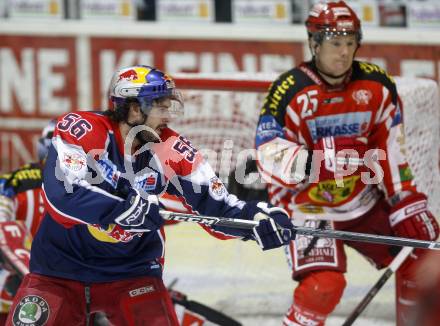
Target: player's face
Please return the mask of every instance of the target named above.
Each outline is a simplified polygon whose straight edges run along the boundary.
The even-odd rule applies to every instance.
[[[171,120],[171,115],[169,111],[170,107],[171,107],[172,103],[171,99],[167,98],[163,98],[155,101],[146,121],[145,124],[147,127],[151,128],[160,135],[163,129],[167,127],[167,125]]]
[[[340,36],[334,36],[327,39],[324,39],[322,43],[316,47],[316,62],[318,69],[327,74],[333,76],[341,76],[350,69],[354,58],[354,55],[358,47],[357,39],[355,35],[342,35]]]

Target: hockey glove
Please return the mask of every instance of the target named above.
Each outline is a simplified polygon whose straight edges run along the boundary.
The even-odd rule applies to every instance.
[[[437,239],[439,234],[439,226],[436,220],[427,208],[427,199],[425,195],[418,193],[409,196],[403,199],[392,208],[389,218],[391,226],[396,236],[431,241]]]
[[[123,213],[115,219],[116,224],[120,225],[125,230],[131,232],[148,232],[157,230],[165,223],[159,213],[159,204],[158,197],[154,195],[148,195],[146,199],[141,196],[138,191],[133,189],[128,195],[125,203],[126,209],[124,213]]]
[[[280,247],[281,246],[289,244],[289,242],[295,238],[295,231],[286,211],[280,208],[271,206],[267,203],[263,202],[249,202],[243,207],[242,216],[252,216],[254,221],[258,221],[260,223],[253,228],[253,237],[263,250],[267,250]]]
[[[313,160],[311,165],[310,178],[309,177],[310,182],[317,182],[325,180],[341,178],[345,176],[360,172],[359,168],[364,165],[363,160],[365,154],[368,149],[366,139],[359,137],[337,137],[329,136],[321,139],[313,146]]]

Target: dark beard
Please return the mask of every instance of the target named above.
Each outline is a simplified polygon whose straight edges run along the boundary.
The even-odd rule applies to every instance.
[[[136,138],[141,144],[142,145],[149,143],[156,143],[160,142],[160,139],[155,135],[151,132],[146,130],[142,130],[142,131],[136,134]]]
[[[141,146],[148,143],[155,143],[160,142],[160,139],[150,131],[146,130],[143,130],[135,134],[137,135],[134,137],[140,142]],[[143,120],[141,121],[131,122],[125,121],[131,128],[144,125],[146,120],[147,120],[147,115],[143,114]]]

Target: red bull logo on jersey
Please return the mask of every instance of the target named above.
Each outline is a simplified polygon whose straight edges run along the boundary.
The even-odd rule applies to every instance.
[[[130,232],[126,231],[116,224],[110,224],[106,230],[100,226],[96,224],[94,225],[87,225],[88,230],[93,237],[99,241],[103,242],[112,243],[125,242],[123,243],[129,242],[136,237],[141,237],[143,233],[134,232]]]
[[[63,159],[62,161],[65,166],[70,170],[75,171],[75,172],[80,170],[84,167],[86,166],[86,158],[83,156],[77,153],[64,153]]]
[[[209,191],[213,197],[219,199],[223,197],[226,193],[226,189],[225,187],[219,178],[215,177],[214,177],[210,179]]]

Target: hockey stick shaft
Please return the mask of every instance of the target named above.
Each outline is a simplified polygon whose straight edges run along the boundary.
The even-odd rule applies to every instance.
[[[369,291],[344,322],[343,326],[351,326],[357,318],[366,308],[380,290],[394,273],[402,264],[411,253],[414,249],[410,247],[404,247],[399,253],[393,260],[386,270],[375,284]]]
[[[348,241],[364,242],[389,245],[402,246],[402,247],[406,246],[414,248],[431,249],[440,250],[440,242],[420,240],[407,238],[369,234],[358,233],[345,231],[322,229],[322,230],[313,228],[293,226],[297,234],[313,236],[317,237],[338,239]],[[207,216],[193,214],[170,212],[172,211],[161,210],[160,213],[165,220],[170,220],[184,222],[191,222],[211,226],[219,226],[243,229],[251,229],[258,225],[257,221]]]

